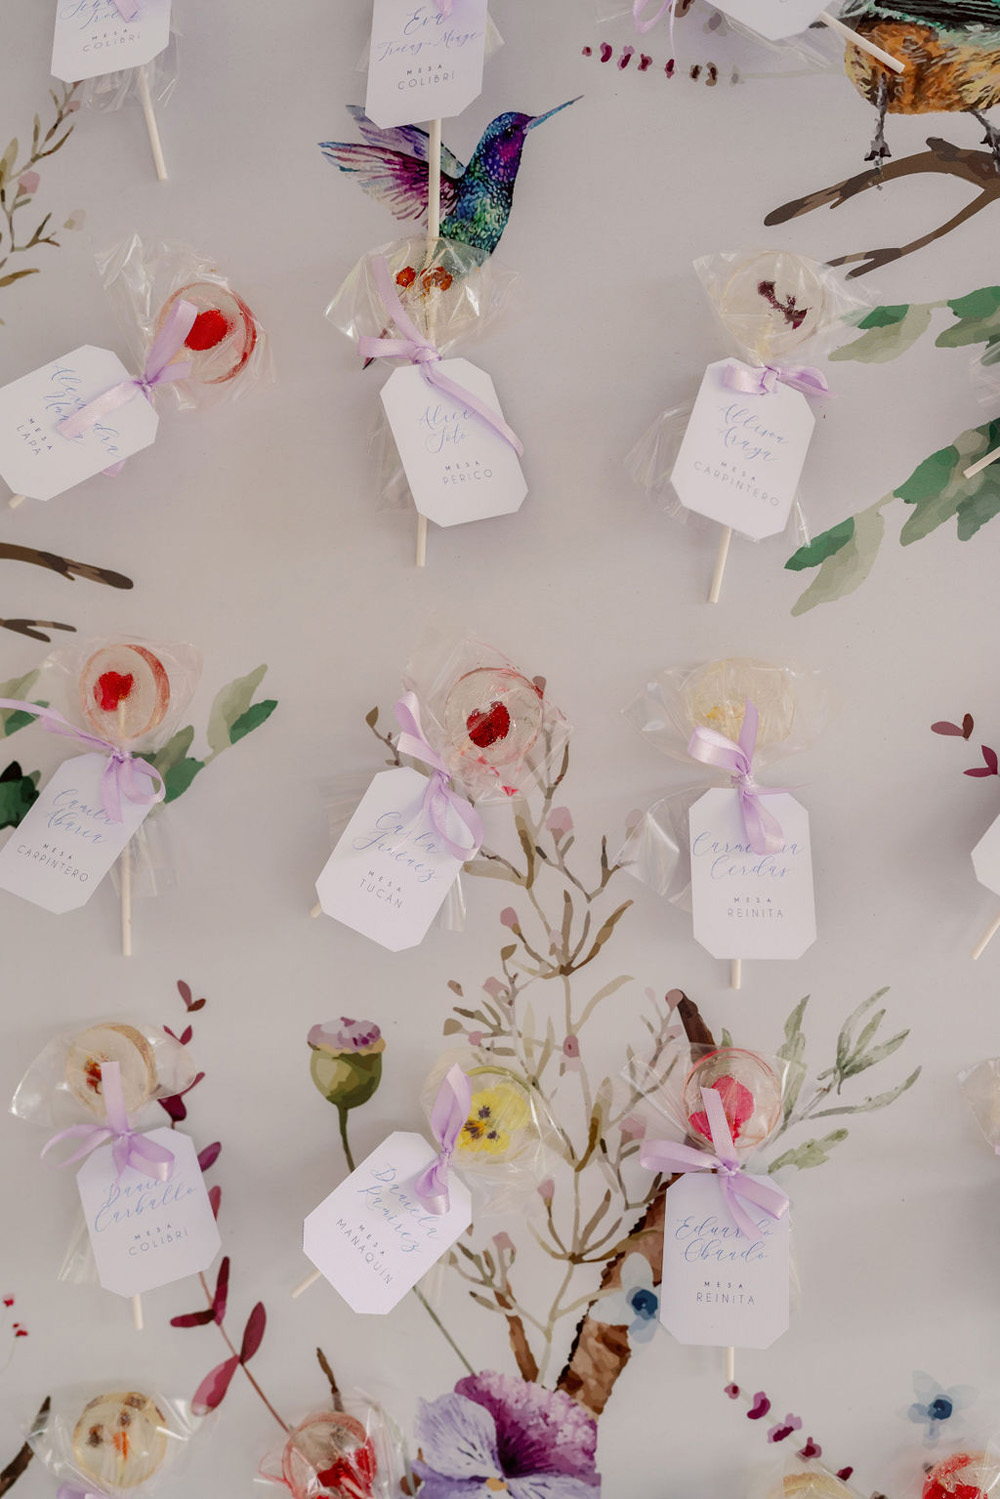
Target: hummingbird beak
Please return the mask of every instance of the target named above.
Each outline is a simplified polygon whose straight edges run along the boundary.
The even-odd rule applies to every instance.
[[[566,102],[549,111],[531,119],[528,125],[524,127],[526,131],[536,127],[564,109],[577,102],[583,96],[579,96]]]

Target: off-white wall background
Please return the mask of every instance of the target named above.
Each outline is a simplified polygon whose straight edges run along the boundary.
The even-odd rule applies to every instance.
[[[175,2],[183,44],[179,91],[160,119],[172,180],[156,184],[139,115],[78,115],[75,138],[46,168],[38,200],[60,220],[81,205],[87,226],[44,260],[42,273],[3,293],[0,378],[7,381],[86,341],[124,347],[93,271],[92,250],[134,231],[189,242],[214,256],[271,331],[278,382],[235,406],[163,419],[155,450],[53,502],[3,514],[3,537],[125,571],[137,585],[125,594],[6,563],[2,613],[197,642],[207,663],[192,722],[203,722],[216,687],[266,660],[272,721],[205,773],[169,816],[184,885],[137,908],[136,957],[118,957],[115,897],[102,889],[84,911],[58,919],[8,896],[0,907],[4,1000],[3,1097],[51,1030],[113,1010],[178,1023],[177,978],[210,998],[196,1025],[197,1059],[208,1075],[191,1104],[196,1139],[222,1139],[223,1239],[233,1258],[233,1324],[260,1297],[271,1316],[257,1377],[286,1412],[303,1411],[324,1396],[312,1351],[320,1340],[345,1383],[367,1387],[409,1424],[419,1395],[443,1393],[463,1371],[412,1299],[383,1322],[360,1321],[326,1286],[291,1304],[286,1291],[304,1274],[299,1221],[341,1176],[334,1118],[307,1081],[306,1029],[343,1012],[377,1019],[388,1039],[383,1088],[352,1123],[359,1157],[389,1128],[419,1126],[418,1087],[440,1049],[450,977],[476,988],[494,968],[503,891],[475,884],[465,934],[432,933],[419,950],[392,956],[330,921],[311,922],[312,882],[329,849],[320,783],[336,772],[377,767],[364,712],[391,706],[411,640],[433,610],[544,675],[575,729],[565,798],[590,844],[685,775],[641,743],[618,710],[661,666],[737,652],[828,668],[844,704],[823,742],[786,768],[812,813],[821,938],[800,963],[757,965],[740,995],[690,937],[688,919],[641,888],[600,970],[636,976],[605,1030],[611,1056],[640,1041],[635,1001],[645,987],[682,987],[746,1046],[774,1047],[794,1001],[810,993],[810,1059],[824,1057],[847,1010],[885,983],[894,1020],[913,1029],[889,1083],[921,1062],[920,1082],[887,1113],[858,1117],[831,1164],[792,1181],[801,1299],[788,1334],[768,1352],[740,1355],[740,1381],[799,1414],[835,1464],[856,1463],[862,1492],[910,1493],[923,1453],[905,1412],[914,1369],[989,1391],[996,1378],[998,1171],[956,1091],[957,1069],[1000,1050],[995,1004],[1000,942],[975,966],[967,956],[996,903],[974,880],[968,851],[998,809],[995,785],[959,774],[1000,731],[994,527],[961,546],[949,526],[907,551],[887,542],[873,578],[855,597],[793,620],[803,577],[782,571],[790,543],[734,544],[721,606],[703,604],[716,536],[669,522],[624,476],[622,457],[658,411],[687,397],[720,344],[690,261],[714,249],[783,244],[821,259],[869,244],[897,243],[957,210],[969,190],[945,179],[912,180],[771,232],[761,222],[782,201],[860,170],[873,120],[839,71],[774,76],[767,56],[703,34],[703,0],[676,31],[691,60],[736,59],[746,80],[713,87],[605,66],[582,47],[630,41],[629,22],[596,23],[583,0],[493,1],[506,46],[488,62],[484,96],[443,135],[463,160],[493,115],[581,100],[530,137],[501,260],[523,274],[525,312],[477,348],[525,445],[530,496],[519,516],[431,534],[427,572],[413,570],[411,517],[376,508],[365,440],[380,383],[321,314],[354,259],[397,233],[389,214],[322,159],[317,141],[355,138],[344,104],[363,101],[364,3]],[[1,1380],[0,1451],[12,1453],[42,1394],[65,1383],[130,1377],[185,1396],[223,1352],[214,1331],[175,1332],[167,1319],[196,1305],[189,1284],[150,1294],[142,1338],[116,1299],[53,1278],[74,1196],[70,1180],[38,1168],[35,1132],[3,1118],[2,1278],[30,1332]],[[770,1457],[760,1426],[723,1398],[716,1354],[682,1349],[663,1334],[625,1370],[601,1424],[599,1458],[609,1499],[740,1494]],[[929,335],[899,364],[834,366],[837,394],[818,423],[804,489],[815,531],[891,490],[931,450],[980,420],[966,351],[936,351]],[[996,281],[996,224],[989,215],[869,281],[887,303],[952,297]],[[20,134],[46,98],[52,5],[7,3],[0,10],[0,135]],[[191,1470],[169,1491],[245,1495],[272,1432],[260,1401],[237,1383]],[[480,1367],[511,1367],[501,1328],[449,1284],[444,1309]],[[898,155],[937,132],[972,146],[974,121],[894,122]],[[0,635],[0,681],[39,664],[44,646]],[[30,730],[9,747],[26,765],[52,767],[64,749]],[[930,735],[931,720],[977,716],[972,746]],[[37,1464],[17,1490],[26,1499],[55,1491]],[[645,44],[661,63],[668,47],[664,25]]]

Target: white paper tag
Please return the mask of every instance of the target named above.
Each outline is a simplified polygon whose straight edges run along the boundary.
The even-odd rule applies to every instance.
[[[382,400],[418,512],[439,525],[446,526],[512,513],[519,509],[528,491],[515,449],[474,412],[425,382],[416,365],[396,368],[381,391]],[[435,369],[465,388],[502,416],[491,377],[462,358],[438,362]]]
[[[365,110],[367,117],[384,130],[417,121],[451,117],[461,113],[482,91],[487,25],[487,0],[453,0],[450,15],[442,16],[433,0],[375,0]]]
[[[462,862],[445,848],[422,808],[428,780],[411,767],[399,767],[376,775],[315,884],[323,912],[394,952],[420,943],[462,868]],[[457,842],[469,836],[457,818],[449,834]]]
[[[693,930],[696,940],[718,959],[796,959],[817,939],[808,812],[790,795],[778,792],[762,798],[765,806],[781,826],[785,844],[779,854],[758,854],[749,849],[738,790],[721,788],[710,790],[693,805],[689,812]]]
[[[738,1230],[730,1214],[715,1174],[689,1173],[683,1175],[667,1190],[660,1314],[661,1323],[682,1343],[690,1345],[754,1348],[767,1348],[787,1329],[789,1321],[789,1251],[790,1213],[776,1220],[752,1204],[741,1202],[760,1235],[751,1241]],[[773,1185],[767,1178],[748,1175],[748,1180]]]
[[[101,781],[107,761],[104,755],[97,753],[69,758],[58,768],[24,818],[0,851],[0,887],[59,915],[85,905],[150,810],[151,804],[139,804],[122,797],[122,823],[112,822],[104,811],[101,799]]]
[[[58,423],[104,391],[131,377],[114,352],[86,345],[0,389],[0,474],[14,493],[45,501],[137,453],[155,440],[159,417],[148,400],[136,389],[136,396],[77,438],[69,439],[56,430]]]
[[[113,0],[57,0],[56,18],[51,73],[66,83],[144,65],[165,49],[169,41],[171,0],[138,0],[138,13],[132,21],[125,21]]]
[[[387,1314],[449,1248],[472,1222],[471,1197],[452,1172],[449,1181],[450,1208],[446,1214],[432,1214],[414,1193],[414,1182],[438,1154],[423,1136],[405,1131],[392,1134],[329,1196],[304,1221],[303,1252],[357,1313]]]
[[[977,880],[994,893],[1000,894],[1000,816],[990,826],[972,851],[972,860]]]
[[[192,1139],[179,1131],[163,1128],[145,1132],[146,1138],[173,1151],[175,1161],[170,1180],[163,1182],[148,1177],[128,1166],[118,1179],[110,1143],[90,1154],[77,1174],[77,1183],[100,1282],[103,1287],[125,1297],[140,1294],[207,1269],[221,1248],[221,1241]]]
[[[816,419],[804,394],[779,381],[770,394],[751,394],[730,389],[723,377],[729,365],[750,369],[736,360],[723,360],[707,367],[671,476],[672,485],[684,506],[756,540],[781,532],[788,522]]]
[[[825,7],[819,0],[721,0],[716,0],[719,9],[729,17],[770,40],[777,40],[801,33],[816,21]]]

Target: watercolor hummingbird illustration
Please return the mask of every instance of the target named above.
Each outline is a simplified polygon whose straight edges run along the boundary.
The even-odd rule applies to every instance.
[[[886,114],[918,114],[938,112],[968,112],[986,128],[986,139],[1000,171],[1000,130],[987,119],[984,112],[1000,103],[1000,0],[847,0],[839,16],[844,22],[905,64],[905,71],[897,75],[855,47],[847,46],[846,69],[856,89],[878,110],[878,122],[868,159],[877,165],[891,155],[884,133]]]
[[[575,102],[576,98],[537,116],[509,111],[490,121],[466,167],[446,147],[442,147],[441,180],[441,237],[465,243],[489,256],[496,249],[508,222],[527,133]],[[354,174],[364,191],[387,206],[398,219],[420,219],[427,213],[429,135],[416,125],[383,130],[370,121],[360,107],[351,105],[347,107],[364,138],[364,143],[322,142],[319,146],[328,160],[344,172]]]

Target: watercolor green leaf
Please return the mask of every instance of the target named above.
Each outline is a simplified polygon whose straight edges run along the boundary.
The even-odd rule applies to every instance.
[[[39,771],[34,771],[24,775],[18,762],[10,763],[0,775],[0,828],[17,827],[38,796]]]
[[[231,726],[229,734],[230,744],[235,744],[246,735],[262,725],[270,716],[277,706],[277,700],[264,700],[250,706],[245,713],[241,714]]]
[[[784,1121],[788,1122],[797,1102],[805,1076],[804,1060],[806,1041],[801,1025],[810,996],[805,996],[792,1011],[785,1023],[783,1045],[778,1049],[777,1056],[790,1064],[785,1092],[783,1109]]]
[[[893,494],[915,508],[899,535],[901,543],[907,545],[926,536],[952,516],[956,516],[959,540],[967,540],[1000,511],[1000,475],[993,464],[971,479],[965,479],[964,470],[1000,444],[1000,423],[999,419],[962,433],[952,444],[930,455]]]
[[[973,344],[984,343],[989,347],[1000,343],[1000,285],[978,289],[964,297],[948,301],[947,305],[958,320],[954,326],[943,331],[936,340],[936,346],[947,348],[965,347]],[[984,354],[984,362],[991,362]]]
[[[24,700],[31,690],[39,675],[39,670],[35,669],[24,675],[0,684],[0,697]],[[13,709],[0,710],[0,737],[8,737],[22,728],[35,721],[35,716],[23,710]],[[48,704],[40,702],[36,706],[48,706]]]
[[[831,532],[817,539],[812,545],[822,554],[824,538],[829,549],[821,559],[817,576],[792,607],[792,615],[798,616],[822,603],[827,603],[855,591],[866,580],[875,562],[884,534],[884,521],[880,511],[893,496],[887,496],[851,518],[852,528],[848,536],[845,521],[832,530],[842,532],[834,544]],[[801,549],[786,567],[800,558]],[[798,567],[816,564],[800,561]]]
[[[231,731],[235,724],[249,711],[255,693],[267,670],[266,665],[261,665],[249,674],[226,685],[217,694],[211,708],[207,732],[208,743],[214,753],[220,753],[232,744]]]
[[[818,566],[829,557],[842,550],[853,538],[855,531],[855,521],[853,515],[821,534],[809,543],[802,546],[784,565],[787,570],[798,571]]]
[[[934,309],[942,304],[929,303],[921,304],[877,307],[856,325],[863,330],[862,337],[833,351],[829,357],[831,361],[858,361],[871,364],[888,362],[897,358],[909,350],[928,329]]]
[[[822,1110],[818,1110],[811,1116],[815,1118],[831,1117],[862,1112],[873,1112],[889,1106],[893,1103],[915,1083],[922,1070],[919,1066],[900,1084],[885,1092],[868,1097],[858,1104],[842,1105]]]
[[[848,1130],[842,1127],[834,1130],[820,1139],[811,1139],[796,1147],[787,1151],[769,1165],[767,1173],[772,1174],[784,1168],[806,1169],[824,1164],[828,1160],[832,1149],[848,1137]]]

